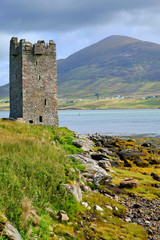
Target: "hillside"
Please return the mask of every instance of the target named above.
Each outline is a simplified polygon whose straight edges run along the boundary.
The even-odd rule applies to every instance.
[[[65,59],[61,59],[57,61],[58,81],[58,94],[59,98],[65,97],[69,99],[77,98],[92,97],[99,93],[100,98],[105,97],[118,95],[127,96],[137,96],[160,95],[160,45],[155,43],[147,42],[128,37],[115,35],[106,38],[97,43],[96,43],[77,52]],[[8,83],[7,85],[0,87],[0,98],[8,97]]]
[[[78,98],[94,96],[97,92],[100,96],[111,96],[119,94],[124,96],[137,95],[156,95],[160,94],[160,45],[131,38],[123,36],[110,36],[97,43],[90,46],[79,51],[65,59],[58,60],[58,81],[59,97]]]
[[[7,98],[9,97],[9,84],[7,84],[3,86],[0,86],[0,99]]]

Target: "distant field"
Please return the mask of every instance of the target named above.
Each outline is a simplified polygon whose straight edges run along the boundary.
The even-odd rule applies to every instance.
[[[9,101],[8,103],[6,98],[3,99],[0,99],[0,111],[8,111],[9,109]]]
[[[131,98],[121,99],[110,99],[90,100],[78,100],[74,99],[73,101],[71,100],[66,101],[64,100],[59,100],[58,103],[58,108],[61,109],[107,109],[152,109],[160,108],[160,97],[154,97],[156,98],[151,97],[153,98],[143,99],[145,100],[136,98],[133,99]],[[9,103],[5,103],[5,99],[1,99],[3,100],[0,100],[0,111],[7,110],[5,111],[9,110]]]
[[[59,109],[141,109],[160,108],[160,97],[153,98],[152,96],[152,98],[144,99],[133,99],[129,98],[123,99],[114,99],[86,100],[79,101],[74,100],[74,102],[70,101],[67,102],[63,100],[59,100]]]
[[[9,111],[9,104],[1,104],[0,102],[0,111]]]

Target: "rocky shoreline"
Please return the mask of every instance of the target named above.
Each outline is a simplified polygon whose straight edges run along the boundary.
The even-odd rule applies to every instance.
[[[84,153],[74,154],[69,157],[78,159],[85,167],[84,171],[80,171],[80,179],[84,179],[87,184],[85,185],[81,183],[80,185],[82,192],[88,191],[88,185],[91,191],[96,191],[122,204],[126,209],[126,215],[122,217],[123,221],[142,225],[148,233],[148,239],[156,240],[160,240],[160,163],[160,145],[158,139],[129,139],[125,140],[119,137],[106,136],[102,136],[98,134],[90,135],[86,136],[84,135],[74,134],[77,139],[73,140],[73,144],[77,147],[84,150]],[[131,177],[127,178],[123,175],[123,180],[118,185],[112,182],[117,176],[114,168],[122,169],[122,175],[124,169],[143,172],[143,176],[151,179],[148,188],[152,187],[152,191],[156,191],[158,192],[157,196],[150,199],[145,196],[147,192],[135,192],[135,189],[138,189],[139,183],[141,179]]]

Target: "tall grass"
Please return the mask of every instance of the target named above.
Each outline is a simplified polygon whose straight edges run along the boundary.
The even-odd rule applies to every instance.
[[[123,239],[134,239],[131,237],[135,236],[135,239],[147,239],[146,234],[141,227],[132,225],[130,230],[128,224],[123,222],[116,216],[124,214],[125,210],[117,203],[109,198],[104,197],[102,194],[91,193],[84,196],[84,200],[91,206],[91,210],[86,209],[78,203],[71,195],[67,195],[61,183],[70,182],[78,177],[73,169],[77,168],[82,169],[76,159],[70,160],[67,155],[79,151],[72,143],[73,133],[66,128],[56,128],[39,126],[0,120],[0,213],[0,219],[4,215],[12,222],[19,231],[24,240],[35,239],[45,240],[54,239],[86,239],[86,234],[88,234],[88,239],[119,239],[119,234],[125,237]],[[66,211],[70,219],[71,223],[61,223],[56,218],[57,215],[56,210],[62,210]],[[95,203],[104,208],[104,215],[96,214],[94,208]],[[113,213],[105,208],[106,204],[113,206],[118,206],[118,212]],[[90,221],[82,220],[85,216],[93,221],[92,226]],[[93,224],[98,227],[93,228]],[[0,237],[0,239],[5,239],[5,237]]]
[[[21,206],[22,200],[26,198],[30,200],[33,206],[38,212],[40,214],[41,210],[46,203],[50,203],[52,207],[59,209],[63,206],[65,201],[68,201],[65,191],[61,186],[61,183],[66,182],[68,177],[66,173],[71,163],[67,155],[68,153],[77,152],[76,148],[72,144],[72,133],[64,128],[58,128],[44,127],[31,125],[0,120],[0,193],[0,211],[5,213],[9,220],[15,223],[16,227],[21,231],[22,226],[20,217],[22,213]],[[71,174],[69,178],[75,178]]]

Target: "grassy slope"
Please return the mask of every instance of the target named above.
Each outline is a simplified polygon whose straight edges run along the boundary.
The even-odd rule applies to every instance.
[[[57,60],[58,80],[58,87],[59,97],[75,98],[94,97],[98,92],[101,97],[115,96],[119,94],[125,96],[134,96],[141,95],[145,96],[150,95],[160,95],[160,49],[160,45],[123,36],[110,36],[97,43],[92,45],[77,52],[65,59]],[[8,84],[0,87],[0,98],[8,97],[9,88]]]
[[[77,174],[71,168],[76,170],[79,167],[78,162],[72,162],[66,155],[77,152],[77,148],[72,145],[73,134],[65,128],[56,128],[36,126],[32,125],[0,120],[0,188],[1,192],[0,197],[0,211],[7,216],[10,221],[17,227],[24,239],[32,239],[36,236],[43,240],[64,238],[73,240],[78,239],[85,240],[87,235],[89,239],[112,239],[118,240],[120,235],[125,239],[133,239],[133,237],[138,240],[147,239],[146,234],[141,227],[134,224],[126,223],[121,220],[108,209],[104,207],[107,204],[113,207],[118,207],[118,214],[122,215],[125,214],[125,209],[115,201],[96,193],[90,193],[85,196],[83,200],[88,202],[91,207],[90,212],[76,202],[71,196],[67,195],[61,185],[62,182],[72,181],[77,178]],[[70,218],[70,223],[61,223],[57,220],[55,210],[65,209]],[[95,212],[93,207],[96,203],[105,209],[103,215]],[[80,227],[82,219],[89,217],[93,220],[90,222],[83,220],[83,227]],[[50,208],[53,214],[51,214],[45,209]]]
[[[0,210],[6,214],[10,221],[13,221],[20,231],[24,234],[23,226],[29,223],[24,224],[20,217],[22,213],[22,209],[20,207],[20,203],[27,199],[32,202],[32,204],[39,214],[41,215],[46,203],[54,205],[55,208],[59,208],[59,201],[65,209],[66,208],[68,199],[65,197],[65,193],[60,187],[60,182],[64,182],[67,181],[66,171],[70,165],[70,162],[67,156],[67,153],[76,152],[76,148],[66,143],[72,140],[72,134],[66,129],[56,129],[13,123],[15,122],[0,121],[0,133],[1,137],[0,144],[0,187],[1,191],[0,204]],[[39,234],[45,237],[41,239],[47,239],[41,232],[43,229],[39,228]],[[54,148],[52,142],[53,140],[56,145]],[[57,188],[60,188],[59,193],[57,192]]]
[[[129,96],[137,94],[146,95],[151,94],[155,95],[159,94],[160,85],[159,78],[160,73],[159,69],[160,61],[160,45],[122,36],[112,36],[79,51],[65,59],[58,61],[58,75],[59,97],[66,97],[79,98],[92,96],[98,93],[102,96],[108,96],[120,94],[125,96]]]
[[[0,86],[0,99],[4,98],[8,98],[9,96],[9,84],[7,84],[3,86]]]

